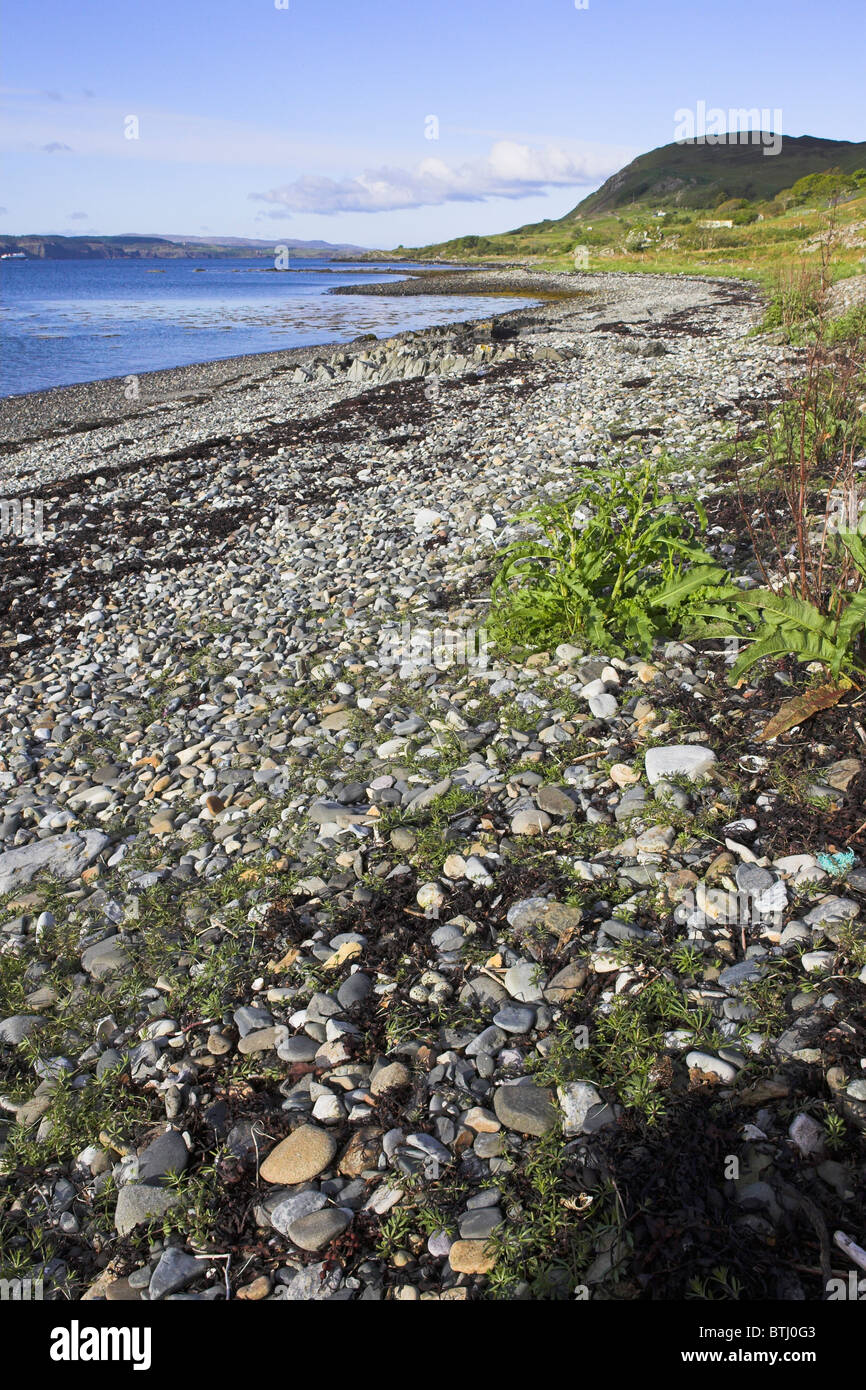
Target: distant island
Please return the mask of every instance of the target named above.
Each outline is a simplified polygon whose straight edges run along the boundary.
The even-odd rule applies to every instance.
[[[289,239],[258,240],[235,237],[220,238],[158,235],[78,236],[25,234],[21,235],[0,235],[0,256],[33,259],[64,260],[88,260],[154,258],[184,258],[207,259],[234,257],[273,259],[277,246],[284,246],[296,258],[361,258],[380,259],[386,254],[349,244],[333,244],[323,241],[305,241]]]

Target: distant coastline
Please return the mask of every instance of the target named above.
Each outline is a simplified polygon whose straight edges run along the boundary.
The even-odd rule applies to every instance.
[[[259,258],[273,261],[278,248],[286,248],[290,257],[302,258],[361,259],[380,260],[391,259],[387,253],[346,244],[333,244],[322,241],[301,241],[286,239],[279,242],[236,238],[176,238],[164,236],[144,236],[135,234],[116,236],[69,236],[57,234],[0,235],[0,255],[7,258],[12,255],[34,260],[85,260],[165,258],[223,259],[227,257]]]

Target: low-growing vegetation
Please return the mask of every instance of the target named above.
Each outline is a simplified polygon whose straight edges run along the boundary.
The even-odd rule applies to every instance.
[[[780,275],[764,326],[782,328],[791,339],[811,338],[804,374],[789,384],[786,399],[767,413],[762,432],[737,443],[732,458],[741,533],[749,546],[734,549],[747,574],[734,576],[700,538],[707,512],[697,496],[663,490],[662,479],[670,461],[647,459],[588,469],[578,488],[562,499],[547,501],[517,519],[533,527],[533,536],[515,541],[502,553],[493,591],[492,634],[502,648],[540,650],[578,639],[610,656],[650,652],[655,642],[673,637],[723,640],[732,656],[730,679],[733,684],[764,663],[791,656],[801,665],[826,672],[840,695],[866,678],[866,498],[863,493],[866,441],[866,344],[859,311],[848,316],[849,333],[833,332],[827,306],[831,277],[828,253],[836,228],[834,207],[819,270]]]
[[[538,528],[538,539],[520,540],[508,547],[493,586],[492,637],[531,649],[579,638],[613,656],[628,650],[649,653],[654,641],[675,631],[680,614],[698,590],[723,578],[724,572],[697,540],[698,529],[707,523],[703,508],[696,498],[677,498],[661,491],[656,465],[648,461],[632,471],[624,464],[594,470],[577,491],[560,500],[545,503],[521,517]],[[691,509],[694,520],[683,514],[683,500]]]

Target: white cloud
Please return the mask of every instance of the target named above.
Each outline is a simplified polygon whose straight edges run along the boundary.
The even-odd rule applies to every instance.
[[[439,157],[427,157],[410,170],[389,166],[365,170],[358,176],[339,178],[306,175],[267,192],[250,194],[251,199],[275,205],[283,211],[322,214],[393,211],[456,202],[479,202],[494,198],[521,199],[536,195],[549,188],[581,185],[602,179],[621,166],[618,156],[610,151],[572,152],[555,144],[539,148],[509,140],[498,140],[486,155],[452,167]]]

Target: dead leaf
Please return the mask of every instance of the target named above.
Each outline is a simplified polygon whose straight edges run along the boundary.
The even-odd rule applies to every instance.
[[[344,942],[333,955],[324,962],[324,969],[331,971],[337,969],[347,961],[361,954],[361,945],[357,942]]]
[[[758,741],[770,741],[793,727],[803,723],[819,711],[833,707],[853,687],[852,682],[844,679],[837,684],[826,684],[784,702],[776,714],[770,720],[758,736]]]
[[[278,973],[287,970],[293,965],[299,954],[298,948],[291,948],[279,962],[269,962],[268,969],[274,973]]]

